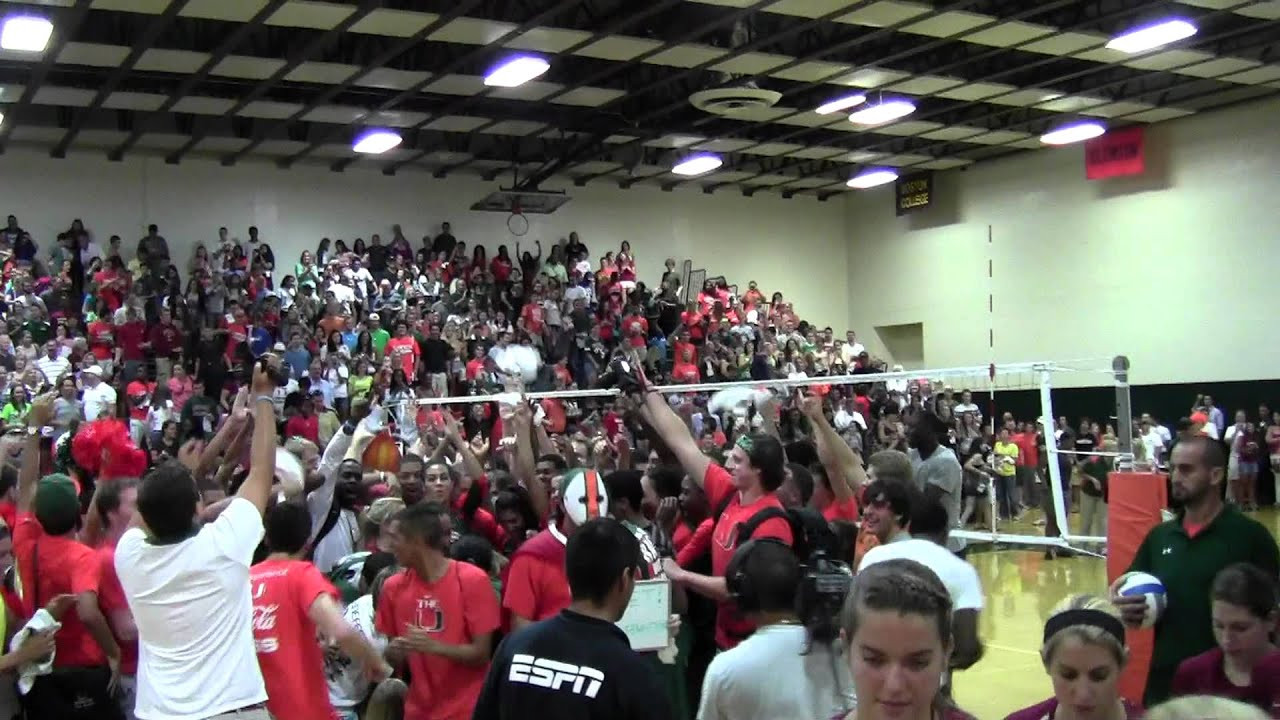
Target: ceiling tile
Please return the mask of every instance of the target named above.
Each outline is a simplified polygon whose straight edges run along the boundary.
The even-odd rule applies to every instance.
[[[747,75],[763,75],[773,68],[778,67],[793,60],[786,56],[765,53],[747,52],[711,67],[715,71]]]
[[[921,96],[937,94],[943,90],[963,85],[965,81],[955,78],[926,75],[913,77],[892,84],[892,90],[913,95]]]
[[[875,133],[897,136],[911,136],[920,135],[942,127],[940,123],[925,121],[909,121],[900,122],[875,128]]]
[[[1163,107],[1161,108],[1155,108],[1129,115],[1124,119],[1139,122],[1153,123],[1186,116],[1194,114],[1192,111],[1178,108],[1173,108]]]
[[[1226,81],[1243,84],[1262,84],[1278,80],[1280,80],[1280,66],[1274,65],[1267,65],[1225,77],[1218,79]]]
[[[407,111],[389,111],[371,113],[368,118],[361,121],[367,124],[402,128],[415,127],[422,124],[428,119],[428,115],[424,113]]]
[[[299,141],[277,140],[270,140],[260,143],[258,150],[263,154],[277,156],[287,156],[292,155],[306,148],[307,144]]]
[[[831,184],[832,180],[830,177],[804,177],[797,178],[788,183],[789,187],[801,189],[822,187]]]
[[[50,86],[45,86],[39,88],[36,92],[33,100],[35,104],[81,107],[89,105],[96,93],[96,90]]]
[[[579,55],[601,59],[620,61],[625,61],[663,45],[659,41],[653,40],[629,37],[616,36],[604,38],[575,52]]]
[[[837,159],[837,161],[855,163],[870,163],[878,161],[887,155],[882,153],[867,151],[852,151],[846,155]]]
[[[223,136],[206,136],[196,147],[197,150],[217,152],[236,152],[251,141],[247,138],[242,138]]]
[[[142,54],[135,66],[135,70],[148,71],[157,71],[174,73],[189,74],[196,72],[210,56],[204,53],[180,50],[151,49]]]
[[[850,65],[810,61],[801,63],[793,67],[771,73],[774,77],[803,82],[812,82],[827,81],[831,78],[850,71],[854,68]]]
[[[285,65],[285,60],[231,55],[225,58],[210,71],[211,75],[227,77],[244,78],[262,80],[270,77]]]
[[[1036,108],[1050,111],[1067,113],[1080,111],[1090,107],[1095,107],[1107,103],[1105,99],[1086,96],[1067,96],[1038,104]]]
[[[590,38],[592,33],[577,30],[539,27],[531,29],[507,43],[507,47],[524,50],[536,51],[551,54],[560,53]]]
[[[1009,106],[1018,106],[1025,107],[1034,106],[1060,99],[1063,95],[1059,92],[1035,88],[1029,88],[1000,94],[987,98],[985,102]]]
[[[1123,62],[1130,56],[1126,53],[1101,47],[1102,44],[1106,42],[1106,39],[1099,36],[1096,39],[1095,45],[1099,45],[1096,49],[1074,55],[1075,59],[1106,64],[1114,64]]]
[[[741,181],[744,184],[756,186],[771,186],[786,183],[796,179],[795,176],[776,174],[767,174],[748,178]]]
[[[998,130],[976,135],[965,139],[964,142],[988,145],[1001,145],[1030,137],[1028,133],[1012,131],[1004,131]]]
[[[916,166],[923,169],[944,170],[973,164],[971,160],[956,158],[940,158],[922,163]]]
[[[483,83],[483,78],[476,76],[451,74],[439,77],[426,87],[423,91],[431,93],[454,95],[474,95],[487,89]]]
[[[820,115],[811,111],[806,111],[790,117],[777,118],[774,122],[789,125],[807,127],[819,127],[831,125],[838,129],[841,124],[852,127],[852,123],[842,122],[845,118],[839,114],[827,115]]]
[[[659,53],[649,58],[646,62],[654,64],[686,68],[697,66],[727,54],[725,49],[702,45],[682,44]]]
[[[345,64],[314,62],[305,62],[299,65],[286,75],[285,80],[292,82],[306,82],[322,84],[340,84],[354,74],[360,71],[359,67]]]
[[[1150,70],[1166,70],[1171,68],[1189,65],[1198,61],[1203,62],[1212,59],[1212,55],[1203,52],[1184,50],[1169,50],[1146,57],[1137,58],[1123,63],[1129,67]]]
[[[805,148],[789,153],[791,157],[806,159],[829,159],[842,154],[846,151],[842,148],[825,146],[814,146]]]
[[[682,148],[702,142],[707,139],[701,136],[681,135],[667,135],[662,137],[651,140],[645,142],[644,145],[648,147],[663,148]]]
[[[888,0],[870,5],[838,18],[837,22],[872,27],[884,27],[902,22],[929,12],[931,8],[927,5],[919,3]]]
[[[607,144],[614,145],[628,143],[637,139],[635,136],[615,134],[605,138],[604,143]]]
[[[430,40],[440,42],[449,42],[470,45],[487,45],[495,42],[518,27],[514,24],[478,18],[461,17],[451,22],[438,30],[430,36]]]
[[[11,132],[12,139],[21,142],[31,142],[52,143],[58,141],[63,135],[65,131],[59,128],[19,124]]]
[[[1043,38],[1052,34],[1053,30],[1044,26],[1016,21],[1003,23],[992,28],[969,35],[964,38],[965,42],[996,47],[1006,47],[1039,38]]]
[[[94,0],[91,8],[101,10],[111,10],[147,14],[158,14],[164,11],[169,4],[169,0]]]
[[[1040,40],[1035,41],[1020,48],[1025,51],[1053,55],[1067,55],[1099,44],[1099,37],[1083,33],[1071,32],[1058,32]]]
[[[324,2],[315,2],[308,0],[290,0],[265,21],[266,25],[318,29],[326,30],[330,29],[346,18],[355,10],[355,6]]]
[[[943,13],[902,28],[904,32],[940,38],[950,36],[961,33],[991,22],[992,18],[988,16],[966,12],[952,12]]]
[[[154,111],[160,108],[167,99],[167,95],[155,93],[119,92],[110,93],[103,103],[103,107],[109,109],[119,109],[149,111]]]
[[[900,167],[913,165],[931,160],[931,156],[916,154],[899,154],[882,158],[876,161],[879,164]]]
[[[536,101],[548,96],[564,87],[555,83],[536,81],[529,81],[517,87],[507,88],[489,88],[491,94],[494,98],[531,101]],[[483,78],[476,77],[476,79],[483,87]]]
[[[396,37],[410,37],[437,20],[438,14],[379,8],[359,20],[350,28],[348,32]]]
[[[198,96],[187,96],[176,103],[172,109],[173,112],[207,115],[223,115],[235,105],[235,100],[229,99]]]
[[[0,103],[17,102],[20,98],[25,89],[24,85],[10,84],[8,85],[0,85]]]
[[[57,64],[81,65],[101,67],[114,67],[120,65],[130,52],[130,48],[120,46],[90,43],[71,42],[66,44],[57,57]]]
[[[365,111],[359,108],[350,106],[335,106],[330,105],[319,107],[307,113],[301,120],[312,122],[318,122],[345,125],[351,124],[361,117]]]
[[[795,144],[785,143],[765,143],[743,149],[742,152],[748,154],[768,156],[777,156],[789,154],[797,150],[800,150],[803,146]]]
[[[427,129],[444,131],[449,132],[468,132],[491,121],[486,118],[467,116],[447,116],[434,119],[430,124],[426,126]]]
[[[273,119],[284,119],[301,110],[303,106],[298,104],[269,101],[253,101],[239,112],[239,116]]]
[[[419,84],[431,75],[425,72],[406,71],[388,68],[376,68],[363,75],[355,84],[361,86],[400,90],[404,90]]]
[[[624,96],[626,91],[592,87],[579,87],[555,98],[552,102],[559,104],[587,107],[598,107]]]
[[[1236,11],[1237,14],[1249,17],[1268,20],[1275,20],[1280,19],[1280,1],[1272,0],[1268,2],[1259,2]]]
[[[701,151],[714,152],[737,152],[756,144],[754,141],[741,139],[723,138],[725,139],[714,139],[695,145],[694,149]]]
[[[866,67],[830,81],[834,84],[870,89],[897,82],[909,77],[908,73],[893,70],[871,67]]]
[[[976,101],[1016,90],[1013,86],[995,83],[974,82],[951,89],[939,92],[938,95],[944,98],[967,101]]]
[[[782,0],[766,7],[767,12],[799,17],[814,18],[821,17],[853,4],[851,0]],[[746,7],[753,3],[753,0],[732,0],[735,7]]]
[[[267,0],[192,0],[179,12],[180,16],[235,22],[244,22],[249,20],[266,5]]]
[[[1215,78],[1219,76],[1240,72],[1260,67],[1261,63],[1245,59],[1226,57],[1222,57],[1178,70],[1179,74],[1184,74],[1204,78]]]
[[[1122,101],[1120,102],[1113,102],[1082,110],[1081,112],[1088,115],[1102,117],[1119,117],[1142,111],[1151,109],[1151,105],[1144,103]]]
[[[1037,136],[1006,143],[1005,146],[1026,149],[1040,149],[1044,147],[1044,145]]]
[[[984,129],[961,126],[950,126],[940,128],[924,134],[920,137],[932,140],[949,141],[959,140],[986,132]]]

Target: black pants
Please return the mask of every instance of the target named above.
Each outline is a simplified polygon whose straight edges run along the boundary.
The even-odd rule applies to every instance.
[[[30,692],[22,699],[27,719],[35,720],[123,720],[123,715],[118,702],[107,692],[111,674],[107,667],[92,667],[78,668],[56,668],[53,674],[38,676]]]

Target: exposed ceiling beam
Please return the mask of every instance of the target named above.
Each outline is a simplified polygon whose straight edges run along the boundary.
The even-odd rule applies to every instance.
[[[5,115],[4,122],[0,124],[0,154],[2,154],[14,129],[20,124],[23,116],[29,109],[38,90],[42,87],[49,72],[56,62],[57,57],[77,31],[91,8],[92,0],[77,0],[69,10],[51,8],[47,11],[54,25],[53,34],[41,60],[32,71],[28,81],[24,85],[23,92],[18,101],[9,107]]]

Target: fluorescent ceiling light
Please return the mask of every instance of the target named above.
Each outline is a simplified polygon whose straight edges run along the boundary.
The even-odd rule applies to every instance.
[[[862,104],[866,101],[866,95],[856,94],[835,99],[820,106],[814,111],[818,114],[823,115],[830,114]]]
[[[1048,145],[1065,145],[1083,141],[1101,136],[1107,131],[1101,123],[1089,121],[1063,126],[1053,130],[1041,136],[1041,142]]]
[[[517,87],[544,74],[549,68],[549,62],[542,58],[533,56],[519,56],[504,63],[493,70],[485,77],[484,82],[485,86],[502,87]]]
[[[1196,34],[1197,28],[1189,22],[1179,19],[1171,19],[1138,28],[1113,38],[1106,44],[1106,48],[1132,54],[1143,52],[1185,39]]]
[[[847,181],[847,186],[856,189],[866,189],[889,183],[897,180],[898,176],[896,171],[888,169],[875,169],[865,171],[855,176]]]
[[[710,172],[722,166],[723,162],[719,155],[709,154],[701,154],[688,157],[675,165],[670,172],[674,174],[685,176],[696,176]]]
[[[888,100],[869,106],[851,114],[848,119],[855,124],[871,126],[887,123],[906,116],[914,112],[916,108],[914,104],[905,100]]]
[[[401,136],[397,133],[385,130],[375,130],[363,133],[356,140],[353,146],[354,152],[365,154],[382,154],[398,146],[402,140]]]
[[[5,20],[0,35],[0,49],[16,51],[35,52],[42,52],[47,46],[53,30],[53,24],[45,18],[29,16],[12,16]]]

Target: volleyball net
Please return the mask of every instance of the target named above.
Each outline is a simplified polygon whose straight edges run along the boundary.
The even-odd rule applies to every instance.
[[[1121,466],[1133,461],[1131,415],[1127,405],[1127,373],[1119,370],[1120,359],[1091,359],[1011,363],[866,374],[658,386],[652,389],[677,403],[693,402],[700,407],[724,408],[726,396],[730,405],[758,402],[764,391],[773,394],[784,409],[797,390],[850,397],[856,393],[876,399],[893,389],[909,402],[921,397],[921,404],[946,419],[957,418],[960,429],[952,434],[950,445],[962,466],[973,455],[972,422],[998,437],[1007,419],[1011,417],[1017,430],[1040,427],[1044,440],[1035,449],[1042,457],[1015,459],[1007,453],[988,453],[981,464],[970,464],[965,472],[961,528],[953,529],[952,536],[974,543],[1056,547],[1087,551],[1107,542],[1105,535],[1073,531],[1071,507],[1073,469],[1087,460]],[[1080,413],[1096,420],[1105,429],[1108,424],[1119,441],[1116,449],[1095,448],[1094,452],[1078,452],[1073,445],[1059,447],[1061,434],[1055,410],[1055,395],[1066,388],[1055,388],[1054,380],[1070,374],[1070,387],[1116,387],[1115,400],[1103,393],[1104,400]],[[418,406],[439,406],[493,402],[503,404],[554,399],[569,401],[607,401],[622,394],[618,389],[600,389],[523,392],[510,387],[506,393],[417,399]],[[867,417],[863,437],[864,460],[876,447],[881,447],[875,424]],[[1000,519],[1001,511],[1022,516],[1021,505],[1030,507],[1021,520]],[[881,413],[880,422],[892,422],[891,413]],[[1009,462],[1014,463],[1013,481],[1009,480]],[[885,408],[890,402],[877,402],[876,407]],[[974,421],[961,416],[975,413]]]

